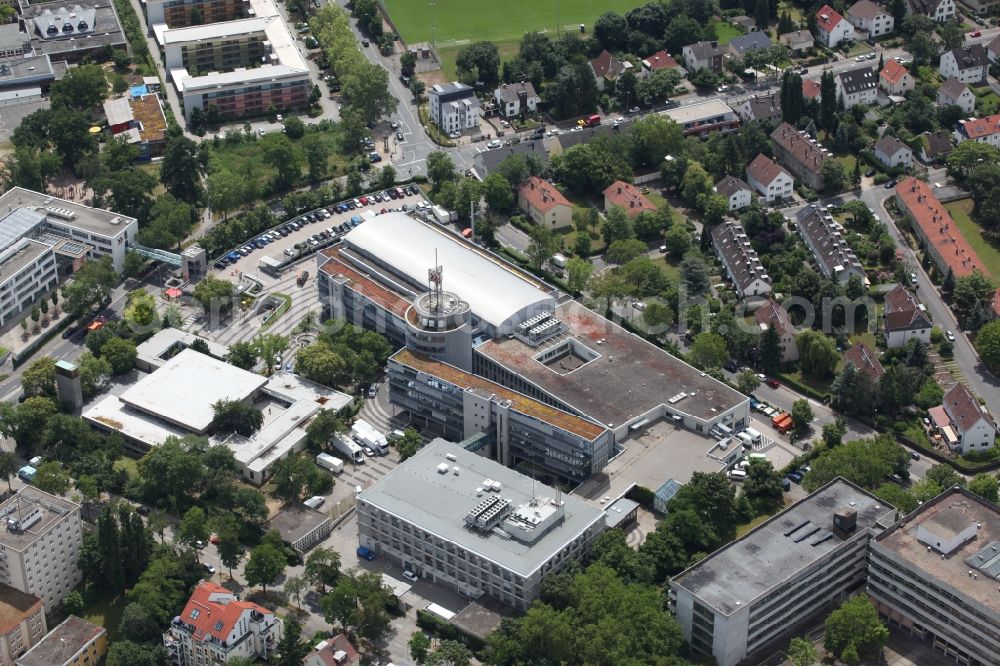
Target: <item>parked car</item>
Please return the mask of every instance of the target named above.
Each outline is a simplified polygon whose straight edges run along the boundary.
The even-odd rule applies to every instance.
[[[953,332],[949,330],[950,331],[946,331],[946,337],[950,343],[955,341],[955,336]]]
[[[772,378],[767,378],[765,381],[766,385],[773,389],[777,389],[780,385],[776,379]]]
[[[409,570],[404,570],[402,574],[404,578],[412,582],[416,582],[420,578],[417,574]]]
[[[202,565],[205,571],[212,575],[216,574],[216,568],[212,565],[207,563],[203,563]]]
[[[801,483],[803,477],[804,476],[797,471],[795,471],[790,473],[785,477],[797,484]]]
[[[145,505],[140,505],[136,510],[137,513],[143,516],[148,516],[151,512],[151,508]]]

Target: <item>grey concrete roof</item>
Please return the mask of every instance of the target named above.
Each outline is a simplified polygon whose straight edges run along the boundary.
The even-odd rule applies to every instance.
[[[82,204],[15,186],[0,196],[0,210],[20,207],[31,208],[45,214],[47,219],[60,226],[69,226],[113,238],[124,232],[129,225],[137,223],[135,219],[109,210],[90,207]],[[73,220],[58,219],[51,216],[49,209],[53,208],[67,210],[73,214]]]
[[[554,313],[566,329],[565,337],[571,338],[601,356],[567,374],[559,374],[537,360],[538,350],[512,337],[487,341],[476,348],[476,352],[487,356],[553,397],[599,423],[621,425],[666,403],[671,396],[684,392],[691,396],[671,405],[671,410],[708,421],[748,400],[745,396],[576,302],[568,301],[557,308]]]
[[[857,510],[857,527],[855,533],[874,528],[878,530],[889,526],[895,515],[895,509],[857,486],[838,477],[789,508],[773,517],[741,538],[732,542],[677,576],[672,584],[684,589],[721,613],[728,615],[760,598],[781,585],[840,546],[845,541],[835,534],[827,540],[817,543],[825,535],[832,532],[834,512],[843,509]],[[799,535],[818,527],[819,531],[808,538],[797,541]]]
[[[184,349],[157,370],[145,377],[121,394],[120,398],[122,402],[134,408],[181,426],[195,433],[203,433],[214,420],[213,404],[220,400],[245,400],[268,382],[265,377],[246,371],[190,349]]]
[[[51,666],[70,663],[79,652],[107,631],[104,628],[91,623],[76,616],[71,615],[27,652],[16,660],[17,666]]]
[[[39,538],[41,533],[53,524],[79,508],[79,505],[59,497],[54,496],[31,486],[25,486],[0,505],[0,514],[4,521],[19,516],[26,517],[34,507],[41,507],[41,518],[27,529],[22,531],[0,529],[0,547],[22,552]]]
[[[360,494],[357,500],[375,507],[522,575],[529,575],[592,525],[605,519],[602,510],[579,498],[562,493],[489,459],[467,451],[448,441],[437,438]],[[501,491],[492,494],[510,500],[514,506],[526,504],[534,497],[563,502],[563,518],[530,545],[515,539],[507,539],[493,533],[482,535],[465,527],[463,517],[483,500],[476,491],[488,479],[501,483]],[[447,473],[438,473],[438,465],[448,465]],[[452,473],[452,467],[458,467],[459,474]]]
[[[330,516],[323,512],[315,510],[300,503],[294,503],[285,506],[267,522],[268,529],[278,530],[284,541],[293,544],[323,523],[330,520]]]

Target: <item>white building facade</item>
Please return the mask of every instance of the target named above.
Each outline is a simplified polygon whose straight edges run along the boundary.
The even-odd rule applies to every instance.
[[[458,132],[479,127],[480,106],[479,101],[471,87],[457,82],[446,84],[438,84],[432,87],[428,92],[431,120],[440,128],[447,133]]]

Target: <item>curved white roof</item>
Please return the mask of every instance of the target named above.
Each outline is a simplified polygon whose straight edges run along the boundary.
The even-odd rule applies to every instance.
[[[346,235],[345,240],[348,244],[372,255],[418,284],[427,284],[427,270],[434,266],[436,251],[438,265],[442,266],[445,290],[456,294],[469,304],[473,313],[502,332],[525,318],[523,311],[553,310],[555,302],[543,289],[543,285],[526,278],[488,253],[468,245],[451,233],[422,222],[402,213],[386,213],[367,220]]]

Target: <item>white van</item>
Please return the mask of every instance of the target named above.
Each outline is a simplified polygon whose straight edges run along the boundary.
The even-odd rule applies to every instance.
[[[739,432],[736,436],[745,446],[749,447],[753,445],[753,440],[751,436],[745,432]]]
[[[317,509],[325,502],[325,498],[322,496],[314,496],[304,501],[305,505],[312,509]]]
[[[762,434],[758,431],[751,427],[747,427],[744,432],[752,439],[755,444],[758,444],[762,442]]]
[[[739,469],[733,469],[728,474],[729,479],[736,482],[741,482],[745,480],[747,475],[746,471]]]

